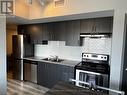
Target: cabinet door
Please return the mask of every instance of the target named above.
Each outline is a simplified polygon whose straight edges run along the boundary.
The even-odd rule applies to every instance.
[[[33,25],[28,25],[27,28],[28,33],[30,36],[32,45],[33,44],[41,44],[42,42],[42,25],[40,24],[31,24]]]
[[[37,76],[37,83],[40,85],[45,86],[49,83],[47,82],[48,76],[46,67],[46,63],[40,62],[38,63]]]
[[[62,68],[63,66],[62,71],[62,73],[61,80],[65,82],[68,82],[69,84],[70,80],[70,79],[74,79],[74,68],[72,67],[63,65]]]
[[[46,87],[51,88],[59,81],[61,76],[60,65],[55,64],[51,63],[39,62],[38,67],[38,84]]]
[[[48,34],[48,39],[49,41],[53,41],[54,39],[54,35],[55,37],[54,32],[53,23],[46,23],[47,30],[46,30]]]
[[[80,44],[80,39],[79,41],[80,37],[79,35],[80,33],[80,20],[77,20],[73,21],[67,21],[66,24],[66,37],[65,35],[66,41],[66,45],[71,46],[79,46]]]
[[[49,32],[50,32],[48,29],[48,24],[44,23],[43,25],[42,23],[42,40],[49,40],[50,38]]]
[[[49,71],[48,69],[49,73],[48,71],[49,75],[48,73],[49,77],[48,76],[49,80],[49,85],[48,83],[49,88],[51,88],[56,84],[58,84],[56,83],[60,81],[61,73],[61,69],[60,71],[61,66],[57,64],[51,64],[53,63],[49,64],[50,66],[49,67]]]
[[[113,19],[110,17],[106,17],[108,18],[98,18],[94,19],[95,25],[94,29],[96,33],[112,33],[112,31]]]
[[[85,20],[81,20],[81,32],[79,33],[93,33],[94,31],[94,20],[92,19],[83,19]]]
[[[66,29],[65,22],[56,22],[52,25],[54,25],[54,37],[55,35],[54,40],[57,41],[65,41],[65,35]]]
[[[27,34],[27,25],[18,25],[17,29],[18,33],[18,34],[25,35]]]

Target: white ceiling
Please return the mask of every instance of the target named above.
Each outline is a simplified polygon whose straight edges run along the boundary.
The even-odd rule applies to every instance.
[[[19,17],[16,16],[12,17],[8,17],[7,20],[7,24],[18,24],[16,25],[23,24],[27,24],[40,23],[51,22],[62,21],[69,20],[82,19],[93,18],[102,17],[106,17],[113,16],[114,15],[114,11],[112,10],[108,11],[103,11],[88,13],[77,14],[69,15],[62,16],[52,17],[44,18],[34,19],[28,20],[30,19],[26,19]]]

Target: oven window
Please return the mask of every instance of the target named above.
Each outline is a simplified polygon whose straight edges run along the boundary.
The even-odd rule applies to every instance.
[[[108,87],[109,84],[108,83],[109,81],[108,76],[104,75],[98,75],[90,74],[82,72],[80,72],[79,75],[79,80],[90,84],[92,86],[96,88],[96,85],[104,87]],[[79,83],[79,85],[83,86],[87,86],[85,84],[81,83]]]

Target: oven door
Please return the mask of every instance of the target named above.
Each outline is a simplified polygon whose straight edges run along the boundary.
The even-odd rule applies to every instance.
[[[95,88],[96,88],[96,84],[98,86],[107,87],[108,89],[109,85],[109,75],[107,74],[103,74],[89,71],[82,70],[76,69],[76,80],[77,80],[88,83],[89,85],[90,87]],[[76,82],[76,86],[89,86],[87,85],[85,85],[79,82]]]

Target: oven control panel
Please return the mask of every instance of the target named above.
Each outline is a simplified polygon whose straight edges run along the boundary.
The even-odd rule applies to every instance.
[[[83,53],[82,56],[83,59],[90,60],[97,60],[100,61],[98,60],[103,61],[108,61],[109,57],[109,55],[97,54],[87,53]]]

